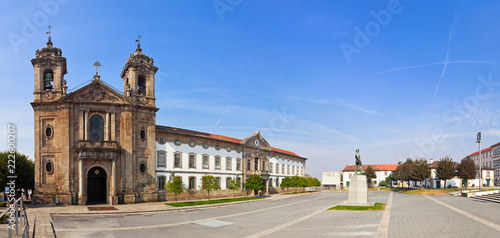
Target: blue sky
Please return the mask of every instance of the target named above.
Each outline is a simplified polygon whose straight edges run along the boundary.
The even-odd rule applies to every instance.
[[[0,134],[5,135],[8,121],[18,125],[18,148],[20,152],[33,156],[33,111],[29,103],[33,100],[33,69],[30,61],[36,50],[45,47],[47,25],[52,25],[52,40],[67,59],[68,73],[65,77],[71,89],[92,78],[96,68],[91,65],[98,59],[102,65],[99,71],[101,79],[121,90],[123,81],[119,76],[127,58],[137,48],[134,39],[141,34],[143,52],[154,58],[159,70],[156,76],[157,124],[203,131],[244,139],[259,129],[272,146],[293,151],[308,158],[306,172],[320,178],[322,171],[337,171],[354,162],[355,151],[358,147],[364,164],[395,163],[408,157],[442,158],[449,155],[456,161],[477,150],[476,132],[483,131],[483,148],[500,141],[499,119],[500,115],[500,21],[498,17],[499,1],[469,2],[465,1],[282,1],[217,0],[213,1],[102,1],[50,0],[26,2],[5,0],[0,3],[0,68],[2,75]],[[6,136],[0,136],[0,144],[6,148]]]

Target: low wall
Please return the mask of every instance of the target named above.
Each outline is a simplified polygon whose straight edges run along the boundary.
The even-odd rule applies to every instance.
[[[201,190],[197,190],[195,191],[191,190],[187,190],[177,195],[177,201],[201,200],[208,199],[208,195],[207,191]],[[247,196],[249,194],[245,191],[237,190],[218,190],[210,192],[210,199],[222,198],[237,197]],[[158,201],[175,201],[175,193],[168,193],[163,190],[158,192]]]

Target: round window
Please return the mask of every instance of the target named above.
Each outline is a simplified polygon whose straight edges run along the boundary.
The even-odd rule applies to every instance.
[[[215,147],[216,150],[220,150],[220,145],[218,144],[216,144]]]
[[[143,161],[140,165],[140,171],[143,175],[146,171],[146,165]]]
[[[50,174],[54,173],[53,172],[54,167],[52,161],[48,161],[45,166],[46,172]]]
[[[231,151],[231,147],[229,146],[228,145],[226,149],[229,153]]]
[[[141,140],[145,140],[146,138],[146,133],[144,129],[143,128],[140,132],[140,138]]]
[[[45,135],[47,138],[51,138],[53,135],[53,129],[50,125],[46,127],[45,130]]]
[[[181,143],[179,139],[175,139],[174,142],[174,144],[178,146],[182,144]]]
[[[207,142],[203,142],[202,147],[203,145],[203,148],[207,149],[208,147],[208,143]]]
[[[195,145],[196,145],[194,141],[190,141],[189,144],[190,147],[195,147]]]
[[[237,147],[237,153],[240,153],[241,151],[241,147]]]

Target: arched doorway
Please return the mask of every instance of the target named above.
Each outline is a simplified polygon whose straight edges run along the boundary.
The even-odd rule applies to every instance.
[[[88,174],[87,189],[87,203],[89,204],[106,203],[107,191],[107,177],[106,172],[103,168],[99,167],[94,167],[89,170]]]

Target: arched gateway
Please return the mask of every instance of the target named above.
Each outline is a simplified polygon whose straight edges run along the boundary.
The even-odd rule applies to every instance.
[[[107,191],[107,176],[106,172],[103,168],[99,167],[94,167],[89,170],[87,178],[87,193],[88,199],[87,204],[106,203]]]

